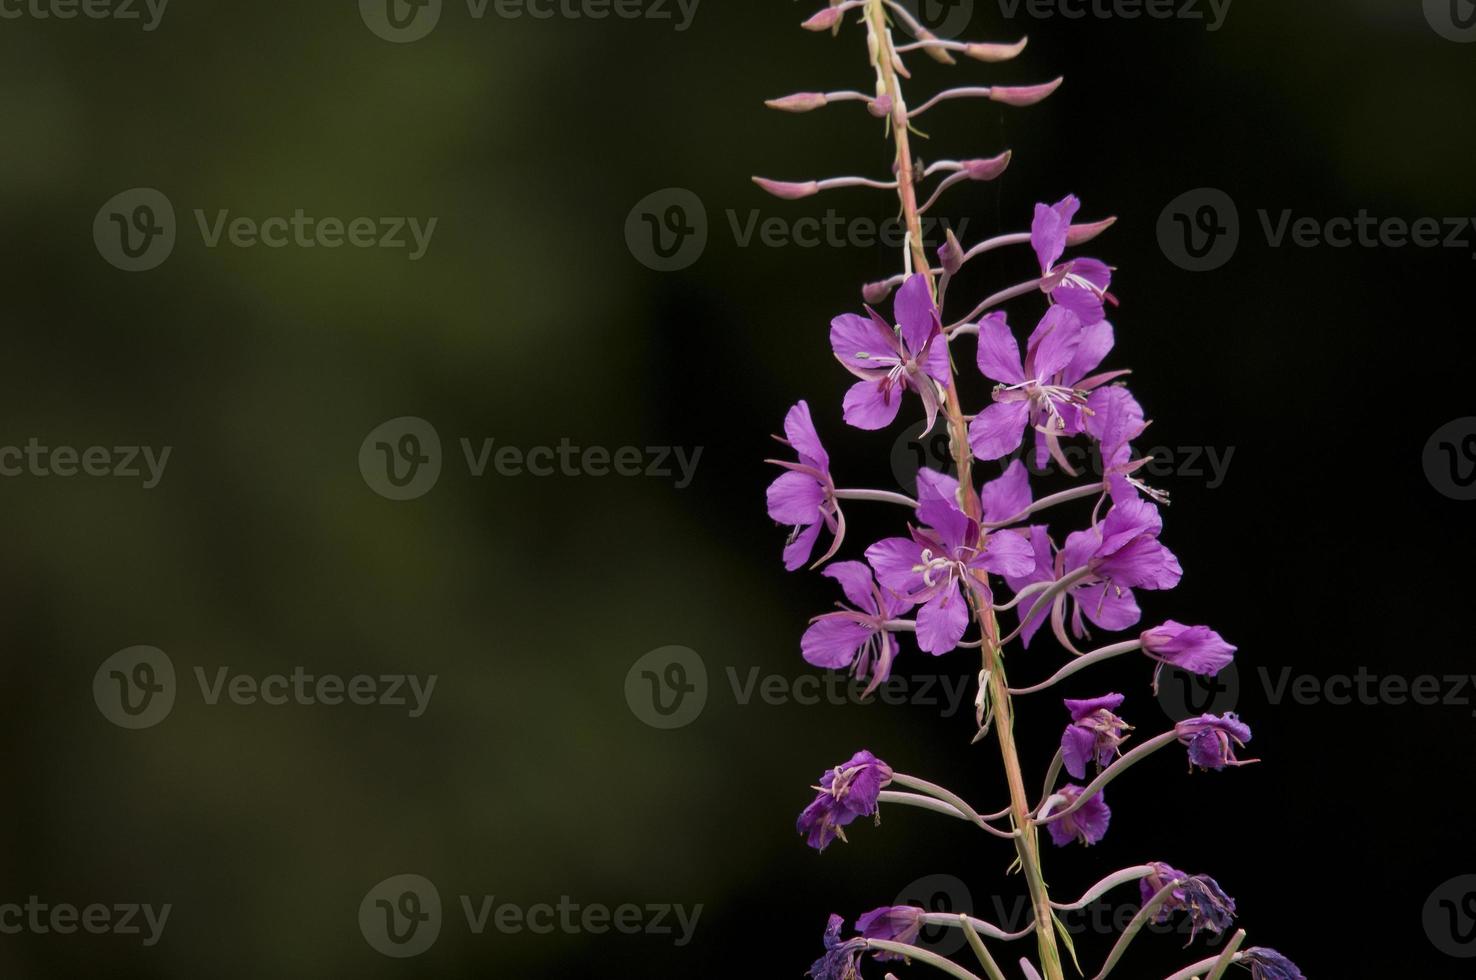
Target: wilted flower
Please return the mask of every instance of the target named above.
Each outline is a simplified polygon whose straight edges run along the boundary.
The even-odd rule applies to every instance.
[[[840,935],[845,920],[839,915],[831,915],[823,938],[825,954],[814,962],[805,975],[816,980],[859,980],[859,961],[866,949],[862,939],[841,940]]]
[[[1215,676],[1232,661],[1236,648],[1224,641],[1218,633],[1206,626],[1188,626],[1169,619],[1161,625],[1143,632],[1140,637],[1144,652],[1160,663],[1154,674],[1155,689],[1163,666],[1167,665],[1205,676]]]
[[[1251,969],[1252,980],[1307,980],[1296,965],[1273,949],[1257,947],[1245,951],[1241,956],[1240,964]]]
[[[1079,779],[1086,778],[1088,766],[1094,762],[1097,767],[1106,767],[1118,755],[1119,747],[1128,737],[1124,733],[1132,728],[1113,713],[1125,701],[1122,694],[1113,693],[1096,699],[1084,700],[1065,699],[1064,703],[1074,722],[1063,733],[1061,747],[1063,764],[1068,773]]]
[[[1098,792],[1088,799],[1078,809],[1064,817],[1048,822],[1046,826],[1055,844],[1063,847],[1075,841],[1088,845],[1097,843],[1105,836],[1110,820],[1111,812],[1104,799],[1102,793]],[[1056,791],[1064,799],[1058,809],[1064,809],[1075,803],[1084,791],[1084,787],[1069,783]]]
[[[1205,875],[1189,875],[1160,862],[1154,862],[1151,866],[1155,871],[1140,881],[1141,900],[1145,904],[1164,887],[1177,880],[1181,882],[1160,906],[1154,917],[1155,922],[1166,922],[1177,910],[1189,913],[1191,924],[1190,943],[1201,929],[1207,929],[1219,935],[1230,925],[1236,913],[1235,901],[1213,879]]]
[[[808,845],[822,851],[834,839],[846,840],[842,828],[862,816],[871,816],[877,813],[879,792],[892,780],[892,769],[868,751],[862,750],[845,763],[826,772],[820,779],[815,800],[803,811],[797,822],[797,830],[806,836]]]
[[[890,906],[876,909],[861,916],[856,923],[857,929],[863,938],[890,941],[913,946],[923,926],[924,909],[910,906]],[[902,955],[878,950],[873,957],[878,960],[902,959]]]
[[[1251,729],[1241,721],[1234,712],[1218,716],[1207,714],[1180,722],[1174,727],[1180,742],[1187,746],[1191,765],[1206,769],[1221,770],[1228,766],[1241,766],[1257,760],[1238,760],[1235,754],[1236,749],[1244,746],[1251,738]]]

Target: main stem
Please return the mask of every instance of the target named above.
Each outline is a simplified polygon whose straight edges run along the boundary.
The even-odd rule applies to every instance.
[[[1014,740],[1012,704],[998,640],[999,633],[992,611],[980,604],[974,608],[981,628],[983,665],[988,674],[994,726],[1009,790],[1013,823],[1022,833],[1015,839],[1019,861],[1029,889],[1034,913],[1041,963],[1046,980],[1065,980],[1059,952],[1048,891],[1040,869],[1038,832],[1029,815],[1031,808]],[[936,297],[936,291],[919,215],[907,110],[896,65],[896,55],[882,0],[868,0],[866,11],[873,63],[893,106],[892,129],[895,144],[899,199],[909,235],[912,268],[924,277]],[[972,459],[964,417],[951,370],[943,406],[964,509],[977,520],[980,516],[980,505],[972,483]]]

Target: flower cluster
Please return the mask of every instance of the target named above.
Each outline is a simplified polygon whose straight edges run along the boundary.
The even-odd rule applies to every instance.
[[[771,461],[784,470],[767,490],[768,515],[791,531],[781,554],[787,570],[815,567],[838,584],[846,602],[813,618],[799,643],[804,660],[819,668],[850,671],[875,691],[910,647],[934,657],[972,649],[980,660],[976,741],[1012,727],[1019,700],[1081,671],[1137,650],[1151,662],[1150,688],[1166,667],[1212,677],[1231,663],[1236,650],[1210,627],[1169,621],[1143,629],[1139,594],[1174,589],[1185,574],[1178,558],[1162,540],[1165,493],[1139,477],[1146,460],[1133,447],[1150,424],[1122,369],[1108,364],[1116,343],[1111,266],[1074,253],[1113,222],[1075,223],[1082,206],[1075,196],[1036,205],[1028,229],[966,246],[951,235],[934,256],[921,246],[920,217],[951,185],[996,178],[1012,157],[921,163],[912,152],[913,119],[944,99],[981,98],[1021,107],[1048,97],[1058,85],[950,89],[911,110],[902,91],[906,54],[923,52],[940,62],[1009,60],[1024,46],[945,41],[933,36],[896,0],[834,0],[804,26],[838,32],[850,12],[866,27],[876,92],[797,93],[768,103],[790,113],[856,100],[885,122],[897,150],[890,181],[848,176],[792,183],[754,178],[764,190],[790,200],[845,186],[895,190],[910,231],[902,274],[863,287],[863,310],[830,320],[830,351],[854,381],[829,412],[858,430],[879,431],[910,417],[946,431],[953,453],[952,472],[926,467],[917,472],[914,495],[838,486],[808,402],[798,401],[785,417],[782,439],[795,458]],[[1035,910],[1050,908],[1036,832],[1043,826],[1056,846],[1101,841],[1112,819],[1103,788],[1148,755],[1175,742],[1185,747],[1192,768],[1218,771],[1252,762],[1236,757],[1252,735],[1235,714],[1200,716],[1145,740],[1118,713],[1128,698],[1111,694],[1064,701],[1069,719],[1040,799],[1029,798],[1013,736],[996,738],[1011,797],[1007,808],[985,817],[952,791],[893,769],[867,750],[823,774],[796,827],[810,846],[822,851],[860,817],[877,818],[882,804],[913,806],[971,823],[1013,844]],[[915,944],[926,913],[910,906],[885,906],[859,917],[856,937],[844,939],[844,921],[832,915],[810,976],[823,980],[858,977],[864,957],[938,959]],[[1212,878],[1153,863],[1113,874],[1103,888],[1138,880],[1146,910],[1160,921],[1183,911],[1193,930],[1220,934],[1232,924],[1236,904]],[[1012,245],[1030,245],[1040,273],[950,317],[949,285],[965,264]],[[875,503],[906,510],[899,533],[868,543],[856,559],[833,561],[846,543],[845,505]],[[1011,687],[1005,673],[1014,643],[1025,650],[1045,632],[1067,656],[1054,676],[1030,687]],[[1061,980],[1064,974],[1052,915],[1033,922],[1039,964],[1022,961],[1026,974]],[[1277,953],[1254,947],[1232,957],[1260,980],[1290,980],[1301,975]],[[1000,975],[978,934],[1000,941],[1022,937],[966,918],[960,921],[991,977]],[[1045,304],[1023,338],[1003,306],[1016,300]],[[1060,490],[1037,492],[1024,453],[1039,471],[1051,467],[1077,482]],[[1074,441],[1100,459],[1099,478],[1085,479],[1069,462]],[[993,480],[976,481],[974,465],[1009,459]],[[919,191],[932,178],[941,178],[928,201],[919,205]],[[1127,634],[1083,650],[1099,634]],[[1056,785],[1062,771],[1079,782]],[[890,317],[877,310],[891,296]],[[829,543],[815,560],[822,533]]]

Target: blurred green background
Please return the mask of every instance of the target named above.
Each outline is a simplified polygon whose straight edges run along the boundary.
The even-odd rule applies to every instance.
[[[941,721],[929,706],[738,704],[726,673],[799,676],[798,632],[836,597],[821,579],[781,571],[782,533],[762,513],[763,459],[789,403],[807,396],[850,481],[890,487],[894,431],[873,438],[840,429],[841,375],[824,341],[829,317],[858,306],[857,285],[897,271],[888,249],[742,246],[730,222],[839,212],[889,218],[887,196],[847,191],[790,205],[763,197],[747,177],[881,176],[889,163],[879,124],[852,105],[797,119],[764,111],[766,96],[869,85],[861,38],[795,31],[809,8],[770,0],[702,0],[687,31],[661,20],[481,18],[449,0],[433,33],[409,45],[376,37],[353,4],[172,0],[156,30],[117,20],[0,19],[0,271],[6,340],[0,445],[173,447],[158,488],[118,478],[0,478],[6,773],[0,901],[172,903],[160,944],[115,936],[0,935],[5,976],[799,976],[816,953],[825,913],[886,905],[911,878],[940,871],[967,877],[978,901],[1003,883],[1004,854],[924,814],[902,814],[815,859],[791,832],[811,780],[861,746],[993,804],[1000,792],[992,747],[968,749],[969,711]],[[1439,577],[1436,565],[1469,544],[1469,512],[1429,492],[1416,461],[1430,430],[1470,409],[1469,252],[1268,249],[1254,209],[1314,214],[1473,215],[1468,117],[1475,49],[1437,36],[1415,2],[1236,2],[1218,32],[1187,21],[1016,21],[980,2],[973,35],[1033,40],[1018,64],[941,69],[919,60],[913,89],[1069,77],[1058,96],[1030,111],[960,103],[928,116],[926,159],[1016,153],[1004,179],[951,197],[944,211],[982,234],[1025,227],[1032,203],[1078,192],[1091,215],[1123,218],[1091,251],[1120,267],[1119,353],[1164,445],[1236,446],[1235,471],[1223,490],[1175,484],[1168,539],[1195,574],[1149,614],[1216,622],[1254,663],[1344,666],[1398,655],[1432,671],[1470,658],[1446,637],[1470,579]],[[1467,712],[1271,708],[1255,688],[1243,701],[1268,763],[1224,778],[1184,782],[1177,757],[1113,800],[1120,831],[1094,851],[1050,855],[1064,894],[1119,866],[1157,857],[1214,871],[1239,898],[1254,939],[1291,951],[1313,977],[1372,976],[1419,961],[1428,977],[1464,975],[1420,934],[1418,905],[1438,882],[1475,864],[1460,826],[1434,826],[1419,855],[1380,843],[1395,816],[1364,811],[1369,800],[1412,800],[1429,813],[1439,786],[1473,776]],[[419,719],[391,707],[206,705],[192,670],[439,675],[429,710]],[[455,905],[462,893],[513,902],[702,904],[694,942],[639,936],[469,934]],[[206,248],[191,212],[290,216],[298,207],[315,216],[437,217],[426,256],[375,248]],[[655,478],[470,476],[456,440],[519,445],[704,447],[692,486]],[[1240,201],[1246,244],[1225,270],[1195,276],[1164,260],[1153,227],[1170,198],[1207,185]],[[382,958],[360,936],[357,907],[376,882],[409,871],[434,880],[449,911],[436,946],[413,961]],[[102,717],[89,693],[102,660],[137,643],[167,651],[182,679],[174,712],[156,728],[127,732]],[[103,202],[135,186],[162,190],[180,221],[174,253],[156,270],[128,274],[103,261],[90,231]],[[420,499],[392,502],[367,487],[356,462],[367,433],[400,415],[430,421],[445,448],[440,481]],[[672,644],[698,651],[711,683],[702,717],[675,732],[644,725],[625,699],[626,674],[642,654]],[[637,202],[664,188],[690,189],[706,207],[709,240],[699,261],[675,272],[652,271],[627,247],[626,222]],[[1379,880],[1393,925],[1348,965],[1346,927],[1364,917],[1327,896]],[[1020,721],[1035,768],[1048,760],[1061,720],[1048,704]],[[1028,254],[980,271],[978,293],[1031,274]],[[927,664],[913,651],[898,670],[967,677],[967,657]],[[1357,758],[1325,755],[1326,738],[1381,733]],[[1424,758],[1448,746],[1437,769],[1395,759],[1390,726]],[[855,550],[892,525],[857,515]],[[1319,881],[1316,903],[1291,882]]]

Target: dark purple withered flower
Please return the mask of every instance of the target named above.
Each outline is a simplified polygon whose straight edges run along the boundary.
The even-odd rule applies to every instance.
[[[1285,957],[1272,949],[1261,947],[1248,949],[1241,955],[1240,964],[1250,969],[1253,980],[1306,980],[1299,968]]]
[[[1031,230],[1031,243],[1039,260],[1042,279],[1041,290],[1047,294],[1053,303],[1071,310],[1086,324],[1096,323],[1104,318],[1104,301],[1116,302],[1108,291],[1111,281],[1111,268],[1095,258],[1077,258],[1057,264],[1067,247],[1072,220],[1080,207],[1080,201],[1072,194],[1053,205],[1037,204]]]
[[[844,926],[844,920],[841,916],[832,914],[829,919],[823,939],[825,953],[812,964],[806,975],[814,980],[859,980],[859,961],[866,949],[863,939],[842,940],[839,935]]]
[[[864,914],[857,920],[856,927],[863,938],[890,941],[908,945],[915,945],[923,925],[924,909],[910,906],[890,906],[876,909]],[[904,959],[902,955],[885,951],[877,951],[873,957],[878,960]]]
[[[1187,746],[1190,764],[1205,769],[1221,770],[1228,766],[1238,766],[1248,764],[1257,760],[1238,760],[1235,754],[1237,748],[1243,747],[1252,737],[1250,728],[1240,720],[1234,712],[1218,716],[1207,714],[1177,723],[1175,730],[1181,743]]]
[[[832,544],[819,562],[827,561],[838,549],[844,537],[844,521],[835,496],[835,486],[829,471],[829,457],[819,439],[807,403],[801,400],[788,411],[784,424],[786,444],[796,451],[798,462],[772,460],[768,461],[787,469],[767,489],[768,514],[774,521],[794,527],[783,553],[785,567],[792,572],[808,564],[822,527],[828,528],[833,536]]]
[[[895,328],[868,306],[866,315],[844,314],[832,320],[830,338],[833,352],[842,365],[861,380],[848,391],[843,402],[845,422],[867,431],[884,428],[896,419],[904,390],[912,390],[922,398],[929,431],[935,422],[940,403],[938,386],[950,384],[951,372],[946,339],[942,331],[940,317],[924,275],[912,275],[898,291],[894,304]]]
[[[804,835],[809,846],[821,851],[835,839],[846,840],[843,828],[859,817],[876,815],[878,808],[878,798],[882,789],[891,782],[893,771],[888,765],[868,751],[861,750],[845,763],[824,773],[816,787],[817,796],[802,812],[797,822],[797,830]]]
[[[1230,925],[1236,914],[1236,902],[1208,875],[1189,875],[1160,862],[1155,862],[1150,865],[1155,871],[1140,881],[1140,900],[1145,904],[1164,887],[1177,880],[1182,880],[1155,913],[1154,922],[1167,922],[1176,911],[1188,912],[1191,924],[1190,943],[1202,928],[1220,934]]]
[[[1125,701],[1123,694],[1113,693],[1095,699],[1083,700],[1064,699],[1064,703],[1073,720],[1063,734],[1061,745],[1063,764],[1068,773],[1078,779],[1086,779],[1088,767],[1094,763],[1099,768],[1107,767],[1119,753],[1119,747],[1124,742],[1131,727],[1113,712]]]
[[[1056,846],[1064,847],[1076,840],[1087,846],[1097,843],[1105,836],[1112,812],[1099,791],[1069,815],[1045,824]],[[1064,809],[1076,802],[1086,788],[1073,784],[1067,784],[1056,791],[1064,799],[1058,809]]]
[[[1003,575],[1026,575],[1034,568],[1034,557],[1025,539],[1014,533],[985,534],[979,522],[967,515],[958,502],[959,483],[953,478],[928,468],[918,472],[918,517],[924,526],[910,529],[912,537],[883,539],[867,549],[866,556],[882,585],[921,605],[916,618],[917,641],[920,649],[938,656],[956,648],[968,627],[969,609],[963,589],[989,602],[987,589],[975,573],[992,572]]]
[[[1189,626],[1170,619],[1161,625],[1145,631],[1140,635],[1143,651],[1159,663],[1154,673],[1154,685],[1156,689],[1160,673],[1165,665],[1205,676],[1215,676],[1232,662],[1236,648],[1225,641],[1218,633],[1206,626]]]
[[[870,694],[889,677],[892,663],[898,651],[898,642],[886,624],[910,610],[913,604],[893,591],[877,584],[869,567],[861,561],[836,562],[824,570],[823,574],[836,580],[854,608],[842,607],[842,611],[817,616],[801,638],[801,648],[804,659],[812,665],[832,669],[852,668],[857,676],[869,681],[865,694]]]

